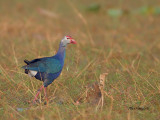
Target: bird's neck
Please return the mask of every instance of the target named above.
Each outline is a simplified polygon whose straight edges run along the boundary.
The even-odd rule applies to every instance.
[[[60,43],[58,51],[56,55],[59,59],[64,61],[65,58],[66,46],[62,46]]]

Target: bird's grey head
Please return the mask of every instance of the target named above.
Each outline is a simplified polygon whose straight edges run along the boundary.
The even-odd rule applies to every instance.
[[[70,43],[75,44],[76,44],[76,41],[72,38],[70,37],[72,36],[64,36],[64,37],[61,41],[61,46],[65,47],[66,45]]]

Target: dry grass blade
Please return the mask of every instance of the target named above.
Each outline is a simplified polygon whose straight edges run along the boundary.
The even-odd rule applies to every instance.
[[[12,47],[14,58],[16,64],[18,67],[18,61],[16,55],[15,48],[13,44]]]
[[[26,118],[23,116],[13,108],[10,106],[8,107],[11,109],[18,115],[25,120]]]
[[[73,9],[79,18],[81,19],[85,26],[88,34],[89,35],[89,39],[92,45],[95,46],[95,44],[92,37],[91,33],[89,29],[88,24],[85,18],[84,17],[78,10],[73,3],[74,2],[69,1],[71,0],[66,0]]]
[[[109,73],[104,73],[100,75],[100,86],[99,86],[101,90],[104,90],[105,83],[105,79],[108,74]]]
[[[88,103],[92,105],[94,105],[98,104],[101,98],[101,91],[100,91],[98,82],[93,82],[95,83],[88,84],[85,88],[87,89],[85,91],[81,93],[76,101],[76,103],[77,105],[81,103]]]
[[[55,18],[56,19],[60,17],[55,13],[52,12],[48,10],[46,10],[42,8],[38,8],[38,10],[37,10],[39,14],[52,18]]]
[[[98,105],[97,104],[97,108],[98,108],[101,102],[101,110],[103,108],[104,102],[104,89],[105,83],[105,79],[108,74],[109,73],[103,73],[102,75],[101,73],[99,80],[100,78],[99,87],[99,88],[101,92],[101,98]]]
[[[104,73],[100,75],[100,79],[99,83],[95,82],[86,86],[86,88],[85,92],[81,93],[77,100],[76,101],[77,106],[80,102],[85,102],[89,103],[93,105],[93,104],[97,104],[96,110],[97,109],[98,109],[101,103],[101,109],[103,108],[104,102],[104,91],[105,93],[104,89],[105,83],[105,79],[108,74],[109,73]],[[107,93],[107,97],[108,97],[112,98],[108,95]]]
[[[87,88],[86,91],[80,94],[77,100],[76,101],[76,105],[78,105],[83,98],[86,94],[86,93],[88,90]]]
[[[16,87],[14,86],[16,83],[15,82],[7,73],[0,64],[0,69],[2,72],[2,73],[6,79],[9,84],[14,88]],[[13,83],[14,83],[15,84],[13,84]]]
[[[93,60],[89,63],[88,64],[79,74],[75,77],[77,79],[88,67],[96,60]]]

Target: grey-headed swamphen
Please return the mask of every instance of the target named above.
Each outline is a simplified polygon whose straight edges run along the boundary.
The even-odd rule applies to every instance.
[[[66,48],[67,44],[72,43],[72,44],[76,44],[76,41],[69,36],[64,36],[64,37],[61,41],[59,47],[59,49],[56,55],[50,57],[38,58],[30,61],[26,60],[23,61],[28,65],[26,65],[21,68],[25,69],[25,73],[32,77],[34,77],[39,80],[44,82],[42,86],[38,91],[33,101],[34,102],[36,101],[38,96],[43,88],[44,88],[44,92],[47,102],[48,102],[46,91],[47,86],[51,84],[60,74],[64,65],[64,63]]]

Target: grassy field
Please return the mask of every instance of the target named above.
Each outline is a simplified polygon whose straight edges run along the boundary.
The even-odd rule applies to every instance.
[[[160,50],[160,16],[158,8],[154,11],[155,7],[160,6],[159,0],[106,0],[95,1],[91,0],[63,0],[36,0],[0,0],[0,7],[0,82],[0,120],[20,120],[22,119],[33,120],[92,120],[159,120],[160,116],[159,112],[160,108]],[[48,88],[49,104],[45,105],[44,97],[43,91],[36,105],[30,104],[39,87],[43,84],[34,78],[27,76],[21,68],[24,64],[23,59],[31,60],[35,58],[54,55],[57,51],[59,42],[64,35],[71,35],[77,41],[77,45],[68,45],[67,50],[64,68],[60,77],[51,84]],[[99,89],[100,74],[105,83],[104,89]],[[109,74],[106,77],[102,76],[104,72]]]

